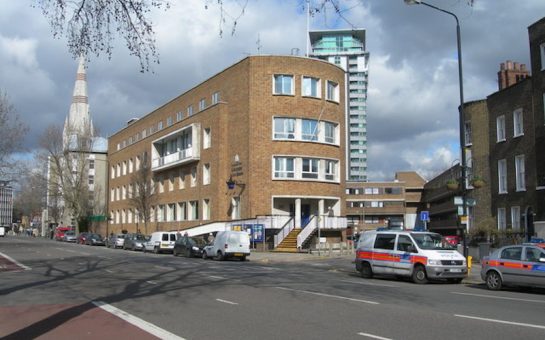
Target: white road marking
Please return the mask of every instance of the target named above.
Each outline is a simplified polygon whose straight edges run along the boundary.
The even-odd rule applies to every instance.
[[[84,265],[88,263],[85,262],[82,262],[78,263],[78,265]]]
[[[226,300],[220,299],[216,299],[216,301],[228,304],[234,305],[238,305],[238,303]]]
[[[496,323],[500,323],[510,325],[520,326],[527,327],[542,329],[545,329],[545,325],[539,325],[523,323],[507,321],[503,320],[492,319],[479,317],[465,315],[461,315],[455,314],[454,316],[462,318],[474,319],[475,320],[492,322]]]
[[[395,288],[399,288],[399,286],[384,284],[373,283],[364,281],[357,281],[343,280],[339,280],[337,281],[351,283],[356,284],[373,286],[388,287]]]
[[[458,292],[451,292],[451,294],[465,295],[470,296],[482,297],[494,299],[499,299],[508,300],[519,301],[537,303],[545,303],[545,300],[536,300],[526,299],[514,298],[508,297],[496,296],[481,294],[464,293]]]
[[[149,280],[150,281],[146,281],[146,283],[154,285],[155,285],[159,284],[155,281]]]
[[[113,259],[111,257],[101,256],[97,256],[100,258],[109,260]]]
[[[225,279],[225,277],[210,275],[206,276],[209,278],[218,279]]]
[[[281,287],[273,287],[277,289],[292,291],[309,294],[326,297],[334,298],[352,301],[356,302],[360,302],[370,304],[374,304],[376,305],[380,303],[376,302],[367,300],[357,299],[346,297],[340,296],[321,293],[309,291],[293,289],[289,288]]]
[[[25,270],[31,270],[31,267],[24,265],[16,260],[5,254],[1,252],[0,251],[0,256],[2,256],[8,260],[14,263],[18,266],[24,269]]]
[[[114,273],[114,271],[107,269],[104,270],[109,273]]]
[[[356,333],[359,335],[370,338],[382,340],[393,340],[390,338],[388,338],[375,335],[367,333],[359,332],[361,333]]]
[[[137,317],[126,312],[111,305],[105,303],[101,301],[93,301],[93,304],[102,309],[116,316],[141,329],[161,339],[184,340],[185,339],[157,326]]]

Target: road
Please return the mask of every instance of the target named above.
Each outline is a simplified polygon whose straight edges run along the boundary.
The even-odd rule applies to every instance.
[[[435,283],[420,285],[388,278],[364,279],[357,276],[349,259],[324,259],[277,263],[252,260],[248,262],[203,260],[69,244],[34,238],[0,237],[0,259],[5,255],[10,259],[0,263],[0,337],[8,339],[49,339],[78,338],[127,339],[137,337],[141,339],[168,338],[179,339],[470,339],[545,338],[545,292],[528,290],[489,291],[482,285]],[[7,266],[6,261],[19,263]]]

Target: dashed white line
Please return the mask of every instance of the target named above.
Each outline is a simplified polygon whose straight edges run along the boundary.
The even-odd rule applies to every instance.
[[[228,304],[234,305],[238,305],[238,303],[226,300],[220,299],[216,299],[216,301]]]
[[[344,282],[356,284],[372,286],[387,287],[395,288],[399,288],[399,286],[384,284],[373,283],[364,281],[357,281],[343,280],[339,280],[340,282]]]
[[[333,298],[351,301],[364,303],[377,305],[380,303],[376,302],[367,300],[351,298],[342,296],[333,295],[322,293],[310,291],[300,290],[282,287],[273,287],[277,289],[292,291],[309,294],[325,297]]]
[[[463,295],[481,297],[495,299],[509,300],[518,301],[528,302],[537,303],[545,303],[545,300],[536,300],[526,299],[514,298],[508,297],[496,296],[481,294],[464,293],[460,292],[451,292],[451,294]]]
[[[471,319],[496,323],[519,326],[535,328],[541,329],[545,329],[545,325],[538,325],[525,323],[513,322],[504,320],[500,320],[487,318],[478,317],[465,315],[461,315],[455,314],[456,317]]]
[[[148,281],[146,281],[146,283],[154,285],[157,285],[158,283],[158,282],[150,280]]]
[[[114,271],[107,269],[104,270],[109,273],[114,273]]]
[[[358,335],[370,338],[382,340],[393,340],[390,338],[388,338],[375,335],[367,333],[359,332],[361,333],[357,333]]]
[[[100,301],[93,301],[93,304],[102,309],[118,317],[143,330],[161,339],[186,340],[179,336],[146,321],[124,311],[113,306]]]
[[[225,279],[225,277],[210,275],[206,276],[209,278],[218,279]]]

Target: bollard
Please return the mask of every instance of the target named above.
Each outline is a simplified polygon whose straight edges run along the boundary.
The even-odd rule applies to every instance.
[[[472,263],[472,256],[468,256],[467,259],[468,275],[471,273]]]

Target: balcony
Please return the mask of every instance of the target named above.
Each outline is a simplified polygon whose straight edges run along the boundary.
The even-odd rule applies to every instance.
[[[162,137],[152,142],[152,171],[160,171],[188,163],[195,162],[200,160],[200,124],[191,124]]]

